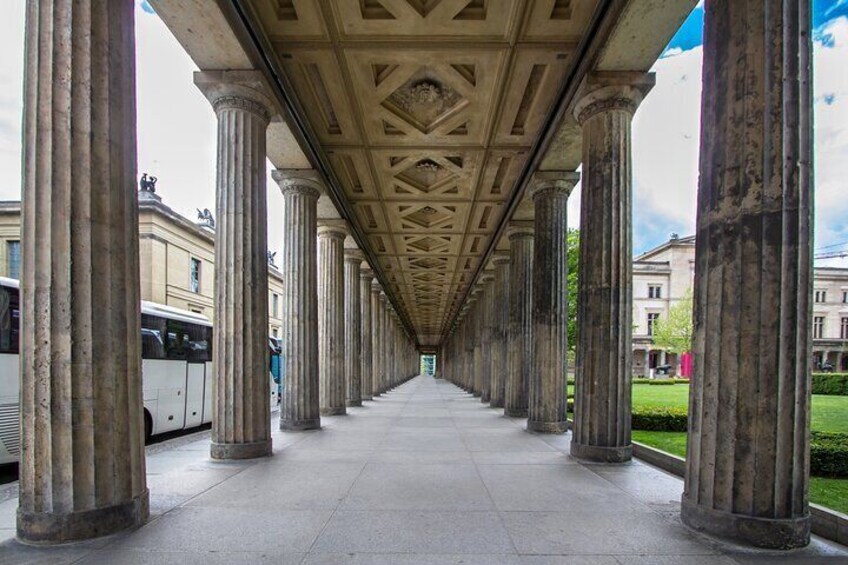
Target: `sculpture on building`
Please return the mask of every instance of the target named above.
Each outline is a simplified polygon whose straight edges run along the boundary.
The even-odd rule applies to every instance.
[[[146,192],[155,193],[155,186],[158,180],[158,178],[154,176],[149,176],[144,172],[140,180],[140,190]]]
[[[198,224],[211,229],[215,229],[215,221],[213,216],[211,212],[208,208],[204,208],[203,210],[197,209]]]

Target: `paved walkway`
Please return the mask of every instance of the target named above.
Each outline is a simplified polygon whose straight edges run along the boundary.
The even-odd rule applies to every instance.
[[[196,564],[209,565],[244,563],[295,564],[413,564],[635,564],[848,563],[846,548],[816,539],[810,548],[792,553],[756,552],[713,542],[683,528],[678,519],[681,480],[639,462],[623,466],[583,465],[566,455],[570,438],[533,435],[522,430],[523,420],[507,418],[447,382],[419,377],[344,417],[326,418],[324,430],[297,434],[274,432],[275,456],[258,462],[216,463],[208,460],[208,437],[173,442],[148,448],[148,476],[153,516],[147,525],[131,533],[61,548],[29,548],[13,542],[15,498],[0,505],[0,563]]]

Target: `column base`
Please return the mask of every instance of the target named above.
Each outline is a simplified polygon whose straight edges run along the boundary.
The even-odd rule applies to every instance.
[[[320,422],[320,418],[315,418],[313,419],[298,420],[284,419],[280,419],[279,429],[285,431],[299,431],[316,430],[321,428]]]
[[[320,408],[319,412],[321,416],[329,416],[346,415],[346,406],[341,406],[340,407]]]
[[[17,538],[21,543],[33,545],[50,545],[82,541],[109,535],[134,527],[142,525],[149,518],[149,492],[146,488],[143,493],[124,503],[108,507],[64,514],[22,511],[19,507],[17,515]]]
[[[567,431],[568,427],[567,421],[540,421],[528,420],[526,429],[532,432],[550,434],[563,434]]]
[[[233,460],[250,459],[270,456],[272,453],[272,440],[270,438],[258,442],[246,443],[222,443],[212,442],[210,450],[211,458],[215,460]]]
[[[504,406],[504,401],[502,400],[491,400],[490,403],[490,407],[495,408],[503,408]]]
[[[570,445],[570,451],[571,455],[578,458],[595,462],[608,463],[622,463],[632,460],[632,445],[616,447],[609,447],[580,444],[572,441]]]
[[[528,415],[528,408],[505,408],[505,416],[509,417],[522,418],[526,418]]]
[[[761,548],[788,550],[807,546],[810,541],[811,518],[809,512],[805,517],[790,519],[772,519],[748,516],[715,510],[691,503],[684,494],[682,501],[681,518],[684,524],[697,531],[725,539],[750,545]]]
[[[478,391],[471,391],[471,394],[475,397],[481,397],[481,393]]]
[[[363,396],[361,400],[363,402],[371,401],[373,400],[373,396],[369,396]]]
[[[348,408],[349,407],[361,407],[362,405],[362,400],[360,399],[358,400],[347,400],[346,404]]]
[[[489,394],[483,393],[480,396],[480,401],[483,403],[488,403],[490,402],[490,398]]]

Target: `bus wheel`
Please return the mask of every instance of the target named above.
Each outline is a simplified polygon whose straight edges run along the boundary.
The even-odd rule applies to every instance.
[[[149,444],[152,434],[152,418],[149,412],[145,408],[144,415],[144,439],[145,445]]]

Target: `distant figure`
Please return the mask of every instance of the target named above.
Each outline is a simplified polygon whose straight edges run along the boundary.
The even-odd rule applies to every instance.
[[[140,187],[141,191],[155,193],[155,186],[158,180],[158,178],[152,175],[148,177],[148,173],[143,173],[140,182]]]
[[[211,229],[215,229],[215,221],[211,212],[207,207],[202,210],[198,209],[197,210],[198,223],[202,225]]]
[[[269,265],[276,268],[275,259],[277,252],[272,252],[268,251],[267,254],[267,260]]]

